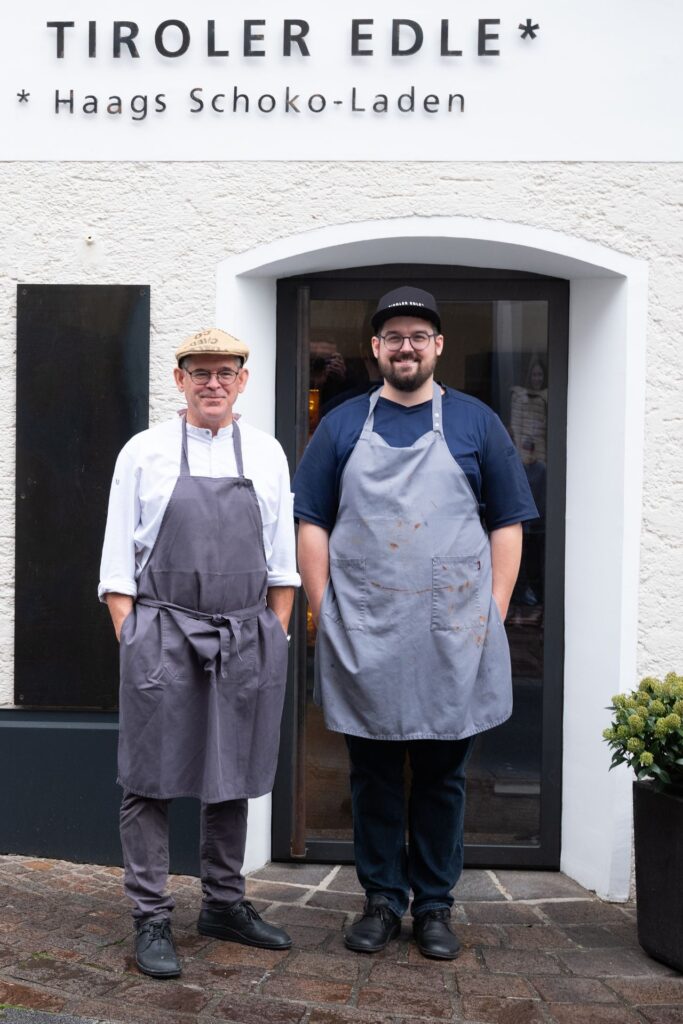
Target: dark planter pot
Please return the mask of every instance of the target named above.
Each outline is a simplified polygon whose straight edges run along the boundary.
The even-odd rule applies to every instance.
[[[638,940],[643,949],[655,959],[683,972],[683,797],[677,793],[656,790],[650,782],[634,782],[633,790],[636,884]]]

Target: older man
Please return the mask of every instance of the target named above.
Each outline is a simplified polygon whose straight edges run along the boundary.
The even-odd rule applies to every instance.
[[[523,520],[537,516],[526,478],[512,442],[494,412],[475,399],[434,382],[434,370],[444,344],[440,316],[432,294],[406,286],[383,296],[374,315],[372,347],[384,385],[339,407],[324,417],[305,453],[295,479],[295,514],[299,519],[299,563],[312,614],[318,625],[315,686],[329,729],[345,734],[350,759],[356,869],[367,896],[364,914],[346,933],[346,946],[360,952],[376,952],[397,936],[413,888],[413,929],[419,950],[427,957],[450,959],[459,953],[458,941],[450,926],[451,893],[463,864],[464,771],[474,735],[504,721],[511,713],[510,659],[503,623],[519,567]],[[404,765],[407,755],[413,772],[408,817],[409,845],[405,846]]]
[[[295,566],[292,510],[287,461],[276,439],[238,420],[232,409],[248,383],[247,346],[222,330],[210,329],[187,338],[176,351],[175,384],[188,404],[181,414],[130,439],[118,457],[112,484],[101,571],[100,596],[108,605],[120,647],[120,730],[118,780],[124,790],[120,822],[126,892],[133,904],[136,961],[140,970],[155,978],[173,977],[181,973],[169,923],[174,900],[166,891],[168,864],[168,802],[175,797],[197,797],[201,802],[201,876],[203,900],[197,928],[201,934],[269,949],[287,949],[292,943],[286,932],[264,921],[244,898],[243,862],[247,821],[247,800],[271,791],[274,776],[287,663],[287,629],[298,578]]]

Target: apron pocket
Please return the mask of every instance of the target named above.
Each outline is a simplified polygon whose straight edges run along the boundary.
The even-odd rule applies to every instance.
[[[367,600],[366,559],[330,558],[330,577],[323,601],[323,615],[327,618],[340,623],[348,630],[361,630],[365,628],[365,619]]]
[[[185,636],[176,624],[168,610],[161,608],[159,612],[161,635],[161,648],[160,667],[163,673],[171,680],[178,678],[181,666],[183,666],[187,658],[188,646]]]
[[[478,625],[481,613],[479,587],[481,564],[477,557],[455,557],[446,556],[432,558],[432,605],[431,630],[457,631]]]

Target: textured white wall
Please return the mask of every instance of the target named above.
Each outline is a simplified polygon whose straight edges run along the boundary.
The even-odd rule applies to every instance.
[[[17,283],[140,283],[152,286],[151,420],[156,423],[178,405],[169,374],[177,338],[214,320],[216,265],[228,255],[317,226],[396,217],[451,215],[494,219],[562,231],[647,261],[650,269],[644,510],[640,580],[639,665],[641,672],[683,668],[683,587],[683,547],[679,538],[683,492],[683,418],[681,410],[683,311],[683,167],[679,164],[561,164],[407,163],[403,165],[293,163],[124,164],[0,163],[0,295],[0,316],[4,395],[0,416],[5,442],[0,458],[0,706],[12,704],[13,593],[15,288]],[[411,260],[408,250],[396,258]]]

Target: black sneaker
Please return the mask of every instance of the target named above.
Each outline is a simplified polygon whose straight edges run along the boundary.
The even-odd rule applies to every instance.
[[[386,897],[379,895],[371,895],[366,901],[363,914],[359,920],[353,924],[345,935],[345,945],[353,951],[371,953],[383,950],[389,942],[399,936],[401,928],[401,918],[390,909]]]
[[[460,943],[451,928],[450,911],[447,907],[428,911],[415,918],[413,922],[413,933],[419,950],[425,957],[439,959],[454,959],[460,954]]]
[[[137,926],[135,940],[135,962],[141,972],[152,977],[160,979],[176,977],[180,975],[181,970],[174,943],[169,920],[163,919],[144,922]]]
[[[219,939],[272,950],[285,950],[291,947],[292,941],[289,935],[282,929],[263,921],[251,903],[247,901],[240,901],[221,910],[201,909],[197,925],[197,929],[200,934]]]

